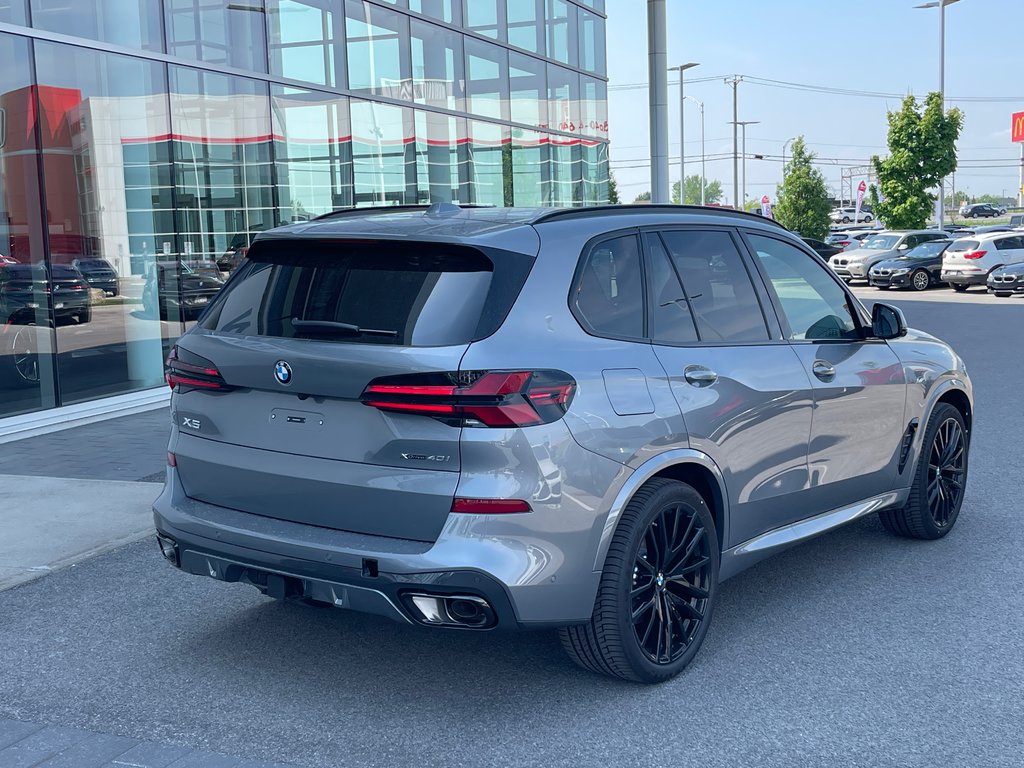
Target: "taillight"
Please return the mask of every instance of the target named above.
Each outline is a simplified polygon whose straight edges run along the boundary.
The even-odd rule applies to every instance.
[[[963,258],[972,260],[975,259],[980,259],[986,255],[987,251],[981,250],[977,250],[963,253]]]
[[[168,385],[172,390],[180,391],[186,389],[202,389],[214,391],[227,391],[233,389],[224,380],[214,363],[204,358],[179,347],[175,345],[171,350],[167,358],[165,378]]]
[[[575,390],[575,381],[566,373],[559,371],[473,371],[406,375],[377,379],[367,386],[360,399],[364,404],[386,411],[426,415],[461,426],[520,427],[551,423],[561,418],[567,411]]]
[[[451,508],[451,513],[474,514],[500,514],[523,513],[532,511],[528,502],[524,500],[506,499],[488,499],[454,498]]]

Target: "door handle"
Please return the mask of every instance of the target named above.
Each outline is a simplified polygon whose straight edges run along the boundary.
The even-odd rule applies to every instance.
[[[688,366],[684,372],[684,379],[690,384],[696,387],[706,387],[715,383],[718,377],[717,373],[703,366]]]
[[[836,372],[834,366],[827,362],[822,360],[816,360],[813,364],[812,371],[817,378],[825,382],[831,382],[835,377]]]

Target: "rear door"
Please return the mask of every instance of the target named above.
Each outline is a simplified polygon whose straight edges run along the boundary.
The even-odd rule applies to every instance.
[[[679,229],[646,233],[650,313],[649,328],[655,351],[666,371],[684,419],[691,447],[711,456],[723,473],[731,510],[725,546],[733,546],[769,530],[801,518],[810,513],[802,497],[808,486],[807,444],[810,433],[812,400],[808,378],[797,356],[781,336],[770,306],[764,307],[732,229]]]
[[[747,232],[746,237],[779,312],[788,327],[784,329],[813,387],[814,410],[808,456],[812,505],[821,512],[892,490],[895,486],[900,448],[905,428],[906,383],[902,363],[885,341],[864,338],[856,305],[838,281],[811,256],[788,242],[759,233]]]
[[[178,356],[184,364],[216,375],[225,387],[178,387],[171,407],[178,433],[174,447],[180,480],[188,497],[251,513],[349,531],[427,541],[436,539],[449,513],[458,478],[460,428],[425,415],[387,412],[362,404],[360,397],[371,381],[391,376],[430,373],[432,383],[454,385],[468,344],[494,331],[518,294],[533,261],[529,256],[505,254],[498,260],[466,247],[413,243],[281,240],[255,242],[248,258],[194,330],[178,341]]]

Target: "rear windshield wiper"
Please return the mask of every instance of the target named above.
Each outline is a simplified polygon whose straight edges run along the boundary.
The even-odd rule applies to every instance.
[[[391,337],[398,337],[398,332],[393,330],[362,328],[354,324],[328,321],[304,320],[292,317],[291,322],[295,331],[302,335],[322,335],[326,336],[337,335],[353,336],[362,335],[371,335]]]

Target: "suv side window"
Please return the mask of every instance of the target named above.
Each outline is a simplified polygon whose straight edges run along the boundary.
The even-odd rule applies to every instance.
[[[662,232],[662,238],[683,284],[701,341],[709,342],[761,342],[770,340],[760,303],[743,259],[730,234],[724,231],[669,230]]]
[[[686,343],[699,341],[688,300],[666,250],[657,234],[652,232],[646,236],[648,255],[646,272],[648,288],[649,321],[648,336],[656,343]]]
[[[586,326],[597,334],[617,337],[642,338],[644,334],[644,310],[643,287],[638,239],[634,234],[602,241],[594,245],[583,261],[577,275],[573,299],[573,305]]]
[[[834,278],[810,256],[790,244],[764,236],[748,234],[748,238],[777,297],[790,329],[790,338],[797,340],[830,340],[841,339],[858,340],[862,338],[845,292]]]
[[[1003,238],[993,241],[997,250],[1005,250],[1018,249],[1022,247],[1021,238],[1016,236],[1009,237]]]

